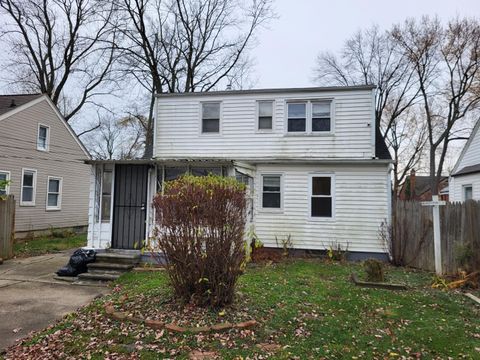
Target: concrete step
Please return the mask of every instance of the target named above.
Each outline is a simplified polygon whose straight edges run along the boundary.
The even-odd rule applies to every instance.
[[[128,253],[105,252],[101,253],[96,253],[96,262],[106,263],[125,264],[135,265],[139,263],[140,259],[140,254],[136,253],[126,254]]]
[[[100,262],[96,261],[96,262],[88,264],[87,266],[89,272],[102,271],[103,271],[110,272],[108,271],[125,272],[129,271],[135,266],[132,264],[115,263],[107,262]]]
[[[83,273],[78,275],[78,279],[81,281],[82,280],[86,280],[105,281],[112,281],[117,279],[122,275],[120,274],[98,273],[94,273],[86,272],[88,273]]]

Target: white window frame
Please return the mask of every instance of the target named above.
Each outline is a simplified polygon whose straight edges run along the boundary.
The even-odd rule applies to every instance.
[[[6,174],[6,180],[7,182],[10,181],[11,177],[11,172],[9,171],[4,170],[0,170],[0,174]],[[8,195],[10,194],[10,186],[8,183],[5,187],[5,194]]]
[[[37,150],[40,151],[48,152],[49,151],[50,143],[50,127],[47,125],[39,123],[38,125],[37,134]],[[47,129],[46,146],[45,148],[41,148],[40,145],[39,139],[40,133],[40,128],[42,127]]]
[[[324,173],[320,172],[318,173],[310,173],[308,179],[308,220],[313,221],[319,221],[321,222],[328,221],[326,222],[335,221],[336,217],[336,197],[335,188],[336,181],[334,173]],[[314,197],[313,192],[313,177],[330,177],[331,181],[331,193],[330,197],[332,198],[332,217],[314,217],[310,214],[312,214],[312,209],[311,198]],[[315,195],[315,197],[329,197],[327,196]]]
[[[467,201],[466,196],[466,190],[467,188],[471,188],[472,190],[472,200],[473,198],[473,184],[464,184],[462,187],[462,195],[463,201]]]
[[[269,99],[260,99],[256,101],[255,122],[255,131],[258,133],[270,133],[274,132],[275,126],[275,100]],[[272,125],[271,129],[260,129],[259,126],[260,118],[259,120],[260,114],[259,110],[261,102],[267,102],[271,103],[272,109]]]
[[[28,206],[32,207],[35,206],[36,197],[37,177],[37,169],[22,168],[21,190],[20,197],[20,206]],[[30,172],[33,173],[33,184],[32,197],[32,201],[23,201],[24,181],[24,176],[26,172]]]
[[[223,114],[223,102],[220,100],[213,100],[209,101],[202,101],[198,104],[200,104],[199,109],[199,134],[202,136],[217,136],[222,134]],[[207,103],[214,104],[219,104],[219,131],[217,132],[203,132],[203,104],[209,104]]]
[[[335,98],[314,98],[306,99],[290,99],[286,100],[284,106],[285,110],[284,112],[285,116],[284,123],[284,136],[331,136],[335,134]],[[306,130],[303,132],[288,132],[288,105],[291,104],[302,104],[302,103],[306,104]],[[326,102],[330,103],[330,131],[312,131],[312,127],[313,103],[323,103],[321,102],[327,103]]]
[[[48,211],[61,210],[62,197],[63,187],[63,179],[62,177],[52,176],[48,176],[47,179],[46,203],[46,210]],[[57,206],[49,206],[48,203],[48,195],[50,194],[49,189],[49,184],[50,180],[59,180],[59,186],[58,199]]]
[[[261,172],[260,175],[259,187],[260,187],[259,195],[258,199],[259,203],[259,211],[266,213],[282,213],[284,210],[284,173],[276,172]],[[280,208],[268,208],[270,207],[264,208],[263,205],[263,180],[264,176],[276,176],[280,177]]]

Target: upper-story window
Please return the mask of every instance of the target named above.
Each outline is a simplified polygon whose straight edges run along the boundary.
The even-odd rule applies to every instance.
[[[38,128],[37,145],[37,150],[46,151],[48,151],[49,147],[49,135],[50,130],[48,126],[43,125],[39,124]]]
[[[220,133],[220,102],[209,102],[207,103],[202,103],[202,133]]]
[[[273,124],[273,101],[259,101],[258,104],[258,130],[262,131],[263,130],[272,130]]]
[[[288,132],[306,132],[306,113],[307,103],[288,103]]]
[[[292,133],[330,133],[332,130],[331,100],[325,101],[317,101],[295,102],[291,102],[287,103],[287,132]]]

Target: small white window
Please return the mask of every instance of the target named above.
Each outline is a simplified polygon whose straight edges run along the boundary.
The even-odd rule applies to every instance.
[[[273,124],[273,101],[259,101],[258,104],[258,130],[262,131],[263,130],[272,130]]]
[[[463,188],[464,197],[464,201],[471,200],[473,199],[473,186],[471,185],[464,185]]]
[[[331,102],[312,102],[312,132],[331,132]]]
[[[50,133],[49,135],[50,130],[48,126],[43,125],[39,124],[38,129],[37,146],[37,150],[44,151],[48,151],[49,149],[49,141]]]
[[[101,209],[101,222],[110,222],[111,212],[112,191],[113,173],[111,170],[104,170],[102,178],[102,186]]]
[[[288,103],[288,122],[287,126],[288,128],[288,132],[306,132],[306,103]]]
[[[20,206],[35,206],[36,186],[37,171],[30,169],[22,169],[22,182],[21,193]]]
[[[281,183],[282,183],[281,179],[281,175],[272,175],[262,175],[262,207],[268,209],[279,209],[282,207],[281,192]]]
[[[8,171],[1,171],[0,169],[0,196],[9,194],[9,184],[8,184],[10,180],[10,172]]]
[[[330,175],[313,175],[309,178],[311,178],[310,189],[311,187],[310,213],[311,218],[333,218],[333,177]]]
[[[46,210],[60,210],[61,208],[62,185],[62,178],[58,177],[50,177],[49,175],[47,185],[47,199]]]
[[[208,103],[202,103],[202,133],[220,133],[220,102],[210,102]]]

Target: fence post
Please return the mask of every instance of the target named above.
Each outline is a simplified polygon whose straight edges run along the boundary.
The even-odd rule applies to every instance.
[[[422,202],[422,206],[432,206],[433,216],[433,224],[434,244],[435,270],[437,275],[442,275],[443,273],[442,265],[441,242],[440,212],[438,207],[447,203],[444,201],[439,201],[438,195],[432,195],[432,201],[426,202]]]

